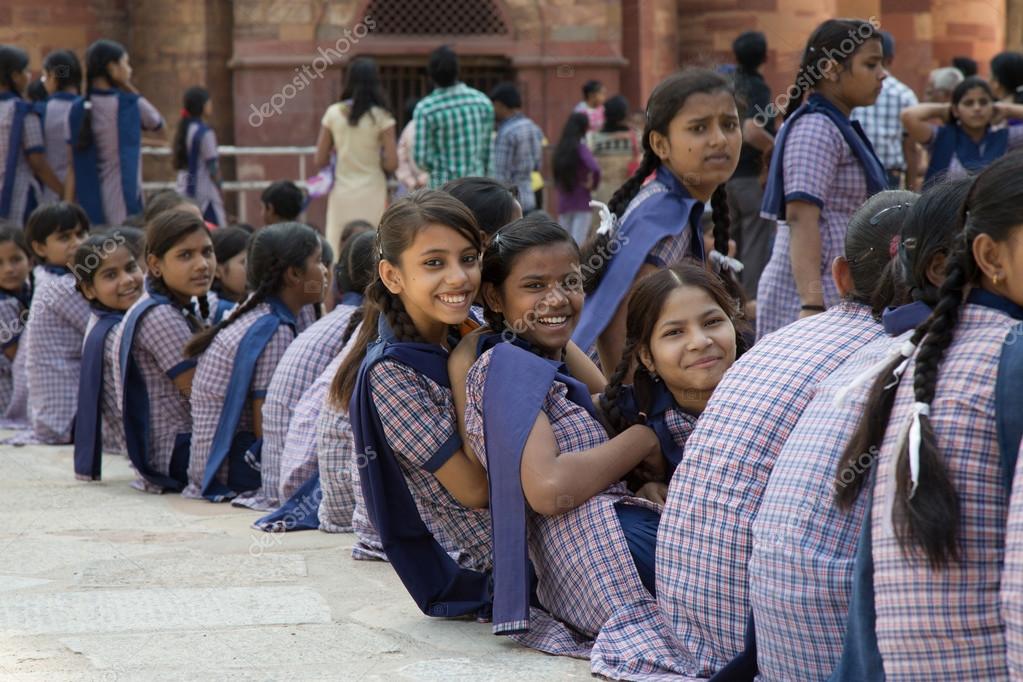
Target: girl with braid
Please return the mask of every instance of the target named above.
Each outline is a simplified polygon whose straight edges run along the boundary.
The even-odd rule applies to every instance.
[[[802,317],[822,312],[841,300],[829,273],[833,260],[842,254],[843,237],[850,217],[868,197],[888,187],[886,172],[858,123],[848,119],[852,108],[872,105],[880,92],[885,75],[880,35],[870,22],[834,18],[821,24],[809,37],[785,113],[785,123],[775,141],[761,211],[764,218],[778,221],[773,252],[760,280],[757,293],[757,339]]]
[[[221,322],[196,334],[183,349],[186,357],[198,359],[192,387],[191,408],[193,426],[192,453],[188,469],[188,483],[183,496],[221,502],[260,488],[260,461],[263,433],[262,409],[269,384],[279,361],[302,327],[298,319],[304,306],[321,302],[326,292],[327,272],[323,264],[320,238],[312,228],[298,223],[276,223],[253,235],[248,254],[248,282],[252,293]]]
[[[642,139],[643,157],[637,172],[613,195],[608,207],[621,220],[617,231],[603,225],[581,259],[588,302],[572,340],[586,352],[596,343],[602,368],[607,372],[618,365],[624,346],[628,294],[635,282],[661,268],[672,266],[687,256],[706,263],[716,251],[719,257],[728,255],[729,221],[725,184],[737,166],[741,144],[741,131],[732,81],[707,69],[687,69],[662,81],[651,94],[646,111],[646,125]],[[705,254],[700,221],[706,202],[713,205],[715,252]],[[737,298],[740,289],[730,272],[726,276]],[[644,186],[644,181],[653,173],[656,177]]]
[[[494,537],[494,633],[514,635],[520,643],[556,655],[587,655],[594,639],[613,612],[650,596],[654,588],[653,557],[660,506],[633,496],[620,480],[639,465],[650,463],[653,477],[662,466],[659,442],[652,428],[637,423],[611,439],[592,400],[590,389],[565,365],[566,349],[584,306],[578,247],[567,231],[544,216],[530,215],[498,230],[484,255],[482,290],[490,333],[480,336],[476,348],[478,358],[466,374],[465,433],[473,452],[488,469]],[[539,608],[530,612],[527,550],[536,574]]]
[[[960,213],[961,234],[948,258],[945,278],[931,316],[910,336],[911,344],[877,375],[860,421],[836,470],[836,500],[846,510],[866,494],[867,516],[856,559],[854,582],[872,589],[853,591],[843,664],[849,658],[872,669],[839,669],[840,679],[876,679],[880,673],[888,680],[951,679],[1009,679],[1006,661],[1006,626],[999,595],[1008,583],[1002,575],[1011,469],[999,442],[1001,424],[995,386],[1006,378],[1016,392],[1023,378],[998,376],[1003,349],[1018,341],[1016,328],[1023,317],[1023,244],[1023,155],[1010,154],[992,163],[976,177]],[[855,466],[863,453],[874,453],[870,467]],[[1018,428],[1019,412],[1009,416]]]
[[[442,191],[420,190],[396,202],[385,211],[378,228],[376,275],[364,295],[364,319],[330,389],[333,406],[348,410],[354,437],[354,454],[367,513],[396,572],[421,610],[432,616],[488,615],[490,604],[491,534],[486,473],[459,437],[447,368],[448,353],[457,343],[479,288],[482,232],[468,207]]]
[[[202,219],[191,212],[167,211],[148,223],[146,229],[146,261],[148,274],[143,295],[127,312],[115,333],[119,372],[114,378],[119,387],[127,453],[138,476],[132,486],[146,492],[181,491],[186,483],[192,425],[189,399],[196,362],[182,351],[194,333],[205,327],[210,320],[211,298],[208,294],[216,266],[214,250],[209,231]]]

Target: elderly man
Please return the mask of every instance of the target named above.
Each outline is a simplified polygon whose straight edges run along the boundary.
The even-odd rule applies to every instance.
[[[953,92],[956,86],[965,79],[961,71],[954,67],[943,67],[932,70],[929,77],[925,93],[925,101],[932,103],[949,103]]]

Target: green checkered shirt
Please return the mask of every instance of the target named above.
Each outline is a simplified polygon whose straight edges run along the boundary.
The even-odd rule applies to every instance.
[[[485,175],[494,123],[493,105],[485,94],[459,82],[446,88],[437,88],[419,102],[414,111],[415,131],[413,157],[416,164],[430,174],[429,186],[436,189],[451,180],[463,177]]]

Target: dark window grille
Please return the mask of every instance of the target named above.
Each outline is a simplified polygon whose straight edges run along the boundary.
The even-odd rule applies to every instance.
[[[373,33],[395,35],[504,35],[508,33],[508,28],[493,0],[371,0],[365,12],[375,23]]]

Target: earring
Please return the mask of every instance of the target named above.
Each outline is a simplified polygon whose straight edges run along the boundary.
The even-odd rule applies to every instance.
[[[661,380],[660,379],[656,372],[653,370],[648,369],[647,371],[650,376],[651,380],[655,383],[659,382]]]
[[[1001,274],[995,273],[997,274],[992,275],[992,285],[997,286],[1001,278]]]

